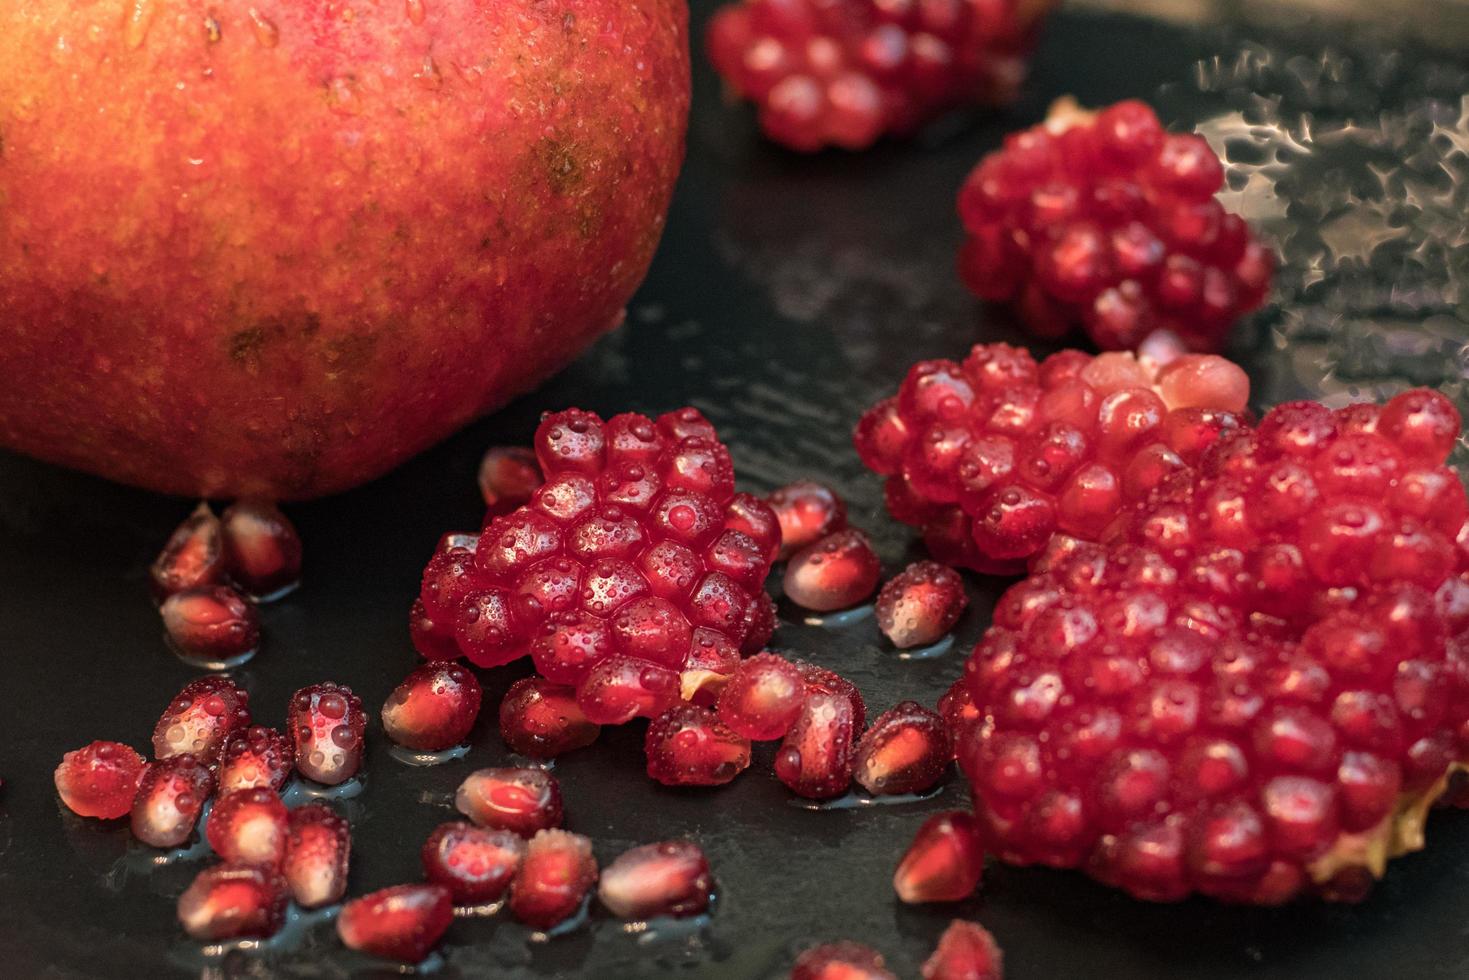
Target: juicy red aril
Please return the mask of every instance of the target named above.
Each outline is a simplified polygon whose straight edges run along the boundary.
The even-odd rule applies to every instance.
[[[881,571],[878,560],[865,535],[853,528],[832,534],[800,550],[790,560],[783,576],[783,590],[789,599],[802,608],[823,612],[843,609],[857,604],[870,596],[877,586]]]
[[[968,600],[961,577],[951,569],[936,562],[922,561],[911,565],[883,586],[876,601],[876,612],[879,629],[898,649],[934,644],[950,631],[966,608]]]
[[[937,814],[925,821],[898,865],[893,880],[895,892],[903,902],[911,904],[960,901],[970,896],[979,885],[983,869],[983,851],[973,814],[957,811]]]
[[[211,847],[223,860],[279,868],[285,860],[289,837],[287,809],[273,790],[257,787],[224,794],[217,801],[206,824],[206,836]]]
[[[233,588],[226,586],[212,586],[175,592],[162,602],[160,610],[169,641],[182,658],[207,666],[237,665],[256,651],[260,640],[259,616],[253,604]]]
[[[155,598],[163,599],[178,592],[221,584],[225,577],[219,520],[206,503],[201,502],[195,510],[171,535],[162,551],[150,567],[150,581]]]
[[[526,841],[512,831],[482,828],[464,821],[452,821],[440,825],[430,835],[423,846],[421,855],[426,877],[432,882],[448,888],[456,905],[473,905],[493,903],[503,897],[519,869],[526,850]]]
[[[683,699],[705,707],[713,707],[722,690],[741,662],[741,651],[716,632],[702,628],[694,633],[688,657],[680,674],[680,688]],[[768,598],[763,605],[770,606]]]
[[[382,889],[345,903],[337,919],[336,927],[339,938],[350,949],[406,963],[418,963],[425,958],[453,922],[453,905],[449,890],[437,884],[405,884]]]
[[[530,841],[519,871],[512,884],[509,905],[512,916],[520,922],[538,929],[549,929],[575,914],[581,906],[597,879],[597,866],[591,850],[591,841],[586,837],[557,829],[540,830]]]
[[[621,656],[612,656],[596,662],[577,688],[576,700],[587,719],[596,724],[622,724],[636,717],[655,717],[680,700],[681,690],[680,675],[667,668],[647,661]]]
[[[822,538],[845,528],[847,523],[845,503],[831,488],[813,481],[801,480],[783,487],[773,492],[765,501],[778,518],[781,534],[780,557],[787,557]]]
[[[131,831],[135,838],[154,847],[163,848],[178,847],[190,838],[205,803],[213,792],[214,778],[207,766],[191,755],[183,754],[161,761],[149,763],[144,771],[131,807]]]
[[[222,863],[202,870],[177,900],[177,916],[185,931],[194,939],[209,942],[251,937],[265,938],[275,934],[284,922],[288,897],[284,879],[272,868],[246,864]]]
[[[226,740],[221,750],[217,778],[219,792],[223,794],[239,789],[264,787],[278,791],[284,786],[294,767],[294,749],[289,738],[277,730],[260,726],[253,726],[233,733]]]
[[[689,704],[677,704],[652,721],[645,736],[646,769],[649,777],[665,785],[722,785],[731,781],[750,764],[750,741],[721,722],[711,710]]]
[[[413,671],[390,694],[382,709],[382,721],[385,733],[397,744],[420,751],[439,751],[461,743],[467,738],[478,716],[481,702],[481,686],[469,670],[455,663],[427,663]]]
[[[911,701],[905,701],[879,716],[858,741],[853,762],[854,777],[868,792],[878,796],[922,792],[931,788],[943,779],[953,754],[946,726],[941,716]]]
[[[845,940],[819,945],[805,951],[796,959],[789,980],[896,980],[895,975],[887,969],[882,955],[871,948],[855,942]]]
[[[463,781],[456,792],[455,807],[479,826],[510,831],[528,838],[543,829],[560,827],[563,817],[562,797],[557,780],[544,770],[523,768],[486,768],[474,772]]]
[[[66,753],[54,773],[54,781],[59,795],[65,805],[80,816],[104,819],[116,819],[129,813],[144,770],[144,760],[130,747],[117,742],[95,741],[82,748]]]
[[[798,795],[816,800],[838,796],[846,792],[852,779],[853,751],[853,710],[851,702],[844,696],[809,690],[800,712],[775,757],[775,772],[780,781]]]
[[[1001,950],[991,934],[976,923],[955,919],[941,936],[934,952],[921,967],[921,977],[925,980],[1003,980],[1003,959]]]
[[[961,733],[980,718],[980,714],[973,702],[973,695],[965,679],[961,677],[945,693],[940,699],[937,706],[938,712],[943,719],[948,733],[952,752],[957,754],[957,748]]]
[[[719,694],[718,713],[720,721],[745,738],[755,740],[771,740],[783,737],[795,721],[805,697],[805,684],[800,672],[793,664],[774,654],[763,653],[742,661]]]
[[[777,557],[782,547],[784,529],[778,517],[769,505],[762,499],[746,493],[737,493],[731,499],[726,510],[726,528],[743,534],[758,544],[769,563]]]
[[[623,853],[601,870],[598,891],[599,900],[613,915],[626,920],[644,920],[660,916],[685,917],[701,914],[708,909],[712,884],[708,861],[701,849],[690,841],[675,840],[636,847]]]
[[[272,502],[258,500],[239,500],[226,509],[221,516],[224,562],[230,578],[252,596],[265,602],[278,597],[296,586],[300,581],[302,558],[301,542],[293,525]]]
[[[211,763],[218,759],[221,748],[231,735],[249,726],[251,719],[248,694],[227,677],[207,676],[190,682],[171,701],[155,726],[152,739],[155,758],[162,759],[186,753]]]
[[[592,744],[599,736],[601,727],[588,720],[577,703],[574,689],[554,684],[541,677],[519,679],[507,692],[499,711],[500,733],[506,745],[514,752],[533,758],[552,758]]]
[[[482,459],[478,471],[478,484],[485,504],[491,514],[505,513],[524,505],[543,482],[540,466],[533,452],[527,448],[496,446],[487,450]]]
[[[848,701],[852,709],[852,729],[854,733],[865,730],[866,720],[866,707],[865,702],[858,688],[849,680],[829,670],[804,661],[797,660],[792,662],[800,674],[807,693],[816,692],[838,695]]]
[[[421,599],[415,599],[411,607],[409,616],[410,638],[415,649],[423,659],[430,661],[451,661],[463,656],[451,625],[431,618]]]
[[[318,801],[294,809],[289,813],[287,844],[283,872],[295,902],[303,908],[316,908],[336,902],[345,894],[351,853],[350,827],[347,820],[326,803]]]
[[[295,740],[295,762],[297,770],[308,778],[326,785],[338,785],[354,776],[361,764],[366,720],[361,701],[347,686],[324,682],[299,689],[290,699],[286,727]]]

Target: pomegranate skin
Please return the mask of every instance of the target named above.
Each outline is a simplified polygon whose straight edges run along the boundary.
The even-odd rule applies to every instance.
[[[324,4],[217,5],[208,16],[187,0],[152,0],[126,21],[102,18],[88,5],[28,2],[0,7],[0,103],[8,107],[0,186],[6,221],[0,247],[0,445],[135,485],[194,496],[304,498],[339,491],[371,478],[543,380],[616,322],[651,260],[682,158],[690,87],[686,5],[678,0],[586,0],[573,11],[531,0],[451,0],[363,5],[350,18]]]

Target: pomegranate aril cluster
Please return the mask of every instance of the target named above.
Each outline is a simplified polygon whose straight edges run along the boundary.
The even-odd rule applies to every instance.
[[[1029,327],[1040,336],[1056,337],[1079,325],[1103,350],[1135,349],[1152,332],[1165,329],[1195,350],[1218,351],[1235,321],[1264,303],[1273,273],[1274,258],[1239,216],[1224,210],[1215,197],[1223,183],[1223,168],[1209,144],[1200,135],[1167,133],[1151,108],[1139,101],[1124,101],[1097,112],[1085,112],[1069,100],[1061,100],[1043,124],[1008,137],[1002,148],[983,159],[969,176],[959,195],[958,210],[968,237],[959,257],[960,276],[983,299],[1013,303]]]
[[[760,126],[771,139],[795,150],[812,151],[827,146],[863,149],[885,135],[908,135],[948,109],[976,103],[1000,104],[1014,99],[1040,24],[1052,3],[1015,0],[956,0],[942,3],[877,0],[746,0],[722,8],[711,23],[707,45],[712,63],[735,94],[758,104]]]
[[[1311,402],[1279,405],[1258,426],[1228,432],[1203,454],[1193,472],[1176,475],[1121,517],[1097,544],[1057,538],[1030,577],[1007,593],[966,669],[975,717],[958,723],[958,760],[973,784],[979,830],[987,848],[1007,861],[1080,868],[1143,899],[1171,900],[1196,892],[1235,901],[1273,905],[1310,891],[1341,900],[1359,898],[1389,858],[1421,846],[1425,811],[1469,754],[1469,672],[1463,655],[1469,635],[1469,576],[1461,547],[1469,508],[1458,476],[1443,463],[1459,432],[1459,415],[1441,394],[1413,389],[1381,407],[1359,405],[1335,411]]]

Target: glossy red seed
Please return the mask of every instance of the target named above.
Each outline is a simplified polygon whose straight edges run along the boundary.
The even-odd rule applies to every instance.
[[[418,963],[428,955],[453,922],[453,905],[448,889],[436,884],[405,884],[379,890],[346,903],[337,918],[336,927],[339,938],[350,949],[406,963]]]
[[[941,716],[911,701],[905,701],[879,716],[858,741],[853,761],[854,779],[870,793],[878,796],[923,792],[938,784],[946,775],[952,752],[948,731]]]
[[[131,832],[136,839],[153,847],[166,848],[179,847],[191,837],[203,807],[213,792],[214,778],[207,765],[191,755],[183,754],[161,761],[149,763],[143,773],[131,806]]]
[[[219,792],[223,794],[239,789],[262,787],[280,791],[292,773],[294,766],[294,747],[290,738],[279,731],[261,726],[253,726],[230,734],[221,749],[217,780]]]
[[[408,748],[423,751],[439,751],[461,743],[467,738],[478,716],[481,702],[481,688],[477,679],[467,668],[451,663],[430,663],[415,669],[390,694],[382,709],[383,730],[393,742]]]
[[[206,836],[211,847],[222,860],[242,863],[264,865],[279,870],[285,859],[289,840],[288,813],[279,796],[271,789],[258,787],[233,791],[218,798],[206,824]]]
[[[574,689],[554,684],[540,677],[519,679],[507,692],[499,711],[500,733],[506,745],[513,751],[532,758],[552,758],[592,744],[600,736],[600,727],[588,720],[576,701]]]
[[[521,447],[494,446],[488,449],[482,458],[478,471],[477,480],[482,497],[490,513],[498,515],[515,509],[527,503],[543,481],[539,464],[532,450]]]
[[[845,940],[816,946],[805,951],[796,959],[789,980],[896,980],[895,975],[887,969],[882,955],[869,947],[855,942]]]
[[[506,894],[526,852],[526,840],[507,830],[487,829],[462,821],[452,821],[440,825],[430,834],[421,851],[425,875],[429,881],[447,887],[457,905],[477,905],[497,902]]]
[[[799,607],[821,612],[835,611],[853,606],[871,596],[877,585],[881,572],[880,564],[865,535],[856,530],[845,530],[825,537],[797,552],[787,564],[782,586],[787,597]]]
[[[866,729],[866,707],[865,702],[859,690],[851,681],[831,671],[805,661],[796,660],[791,662],[800,673],[807,693],[816,692],[839,695],[848,701],[852,709],[852,729],[854,734]]]
[[[811,480],[801,480],[782,487],[771,494],[765,501],[778,518],[781,531],[780,557],[788,557],[810,544],[846,527],[847,521],[845,502],[829,487]]]
[[[191,515],[172,532],[162,551],[150,567],[150,582],[155,597],[161,600],[175,593],[222,584],[226,576],[223,559],[220,522],[207,503],[201,502]]]
[[[612,915],[625,920],[643,920],[663,916],[679,918],[703,914],[709,906],[712,883],[709,864],[702,850],[689,840],[675,840],[636,847],[623,853],[601,870],[598,888],[599,901]]]
[[[937,814],[925,821],[898,865],[893,880],[895,891],[902,902],[912,904],[961,901],[970,896],[980,884],[983,868],[983,849],[979,837],[979,829],[971,813],[957,811]]]
[[[477,825],[490,828],[507,830],[528,838],[541,830],[561,826],[563,819],[562,797],[558,781],[544,770],[524,768],[486,768],[471,773],[459,786],[455,799],[455,807]]]
[[[244,499],[226,508],[221,517],[224,564],[231,579],[251,596],[266,601],[290,591],[301,581],[302,545],[294,526],[274,504],[267,501]]]
[[[226,586],[212,586],[175,592],[162,602],[160,610],[169,642],[182,658],[205,666],[219,668],[240,663],[255,653],[261,640],[259,616],[253,604],[233,588]]]
[[[54,781],[62,803],[80,816],[104,819],[116,819],[129,813],[144,771],[144,760],[130,747],[117,742],[95,741],[82,748],[66,753],[54,773]]]
[[[597,662],[577,687],[576,701],[586,718],[596,724],[622,724],[636,717],[656,717],[679,700],[681,691],[679,674],[665,667],[646,661],[623,656],[611,656]]]
[[[350,862],[351,840],[349,823],[328,804],[319,801],[307,804],[289,811],[287,845],[283,868],[283,872],[294,900],[301,908],[314,908],[338,902],[345,893]]]
[[[285,880],[274,869],[254,865],[223,863],[202,870],[177,900],[177,916],[185,931],[195,939],[208,942],[245,938],[266,938],[275,934],[284,922],[288,898]]]
[[[537,929],[549,929],[574,915],[580,908],[597,880],[598,873],[589,838],[561,830],[541,830],[529,842],[524,859],[511,887],[509,910],[516,920]]]
[[[765,501],[750,494],[739,493],[732,497],[726,511],[726,527],[746,535],[760,546],[768,562],[774,560],[781,550],[783,530],[778,517]]]
[[[646,769],[650,778],[665,785],[713,786],[728,783],[749,766],[750,758],[750,741],[721,722],[711,710],[690,704],[677,704],[652,721],[645,736]]]
[[[347,686],[324,682],[299,689],[290,699],[286,727],[294,739],[295,763],[298,771],[307,778],[328,785],[341,784],[356,774],[361,764],[366,720],[361,701]]]
[[[717,711],[720,721],[745,738],[755,740],[773,740],[784,736],[800,712],[805,696],[805,683],[800,671],[788,661],[774,654],[762,653],[741,662],[719,694]]]
[[[1000,948],[990,933],[973,921],[954,920],[943,933],[934,952],[921,967],[922,980],[1003,980],[1003,957]]]
[[[190,682],[171,701],[155,725],[152,742],[155,758],[163,759],[186,752],[212,764],[218,759],[222,746],[235,733],[248,727],[251,720],[248,694],[231,680],[220,676],[206,676]]]
[[[882,586],[875,605],[879,629],[899,649],[928,645],[936,642],[952,630],[968,604],[962,578],[951,569],[936,562],[924,561],[913,564]]]
[[[411,642],[420,656],[429,661],[450,661],[458,659],[462,654],[451,624],[431,619],[421,599],[415,599],[410,610],[409,622]]]
[[[841,695],[808,690],[801,712],[782,742],[775,759],[775,772],[780,781],[798,795],[814,799],[824,799],[842,795],[847,791],[852,779],[854,726],[852,703]]]

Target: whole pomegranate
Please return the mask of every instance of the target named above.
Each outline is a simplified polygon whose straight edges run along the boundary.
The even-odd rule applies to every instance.
[[[368,479],[549,376],[618,319],[651,260],[682,158],[689,94],[687,11],[684,0],[380,0],[95,0],[10,0],[0,8],[0,445],[164,492],[309,498]]]

